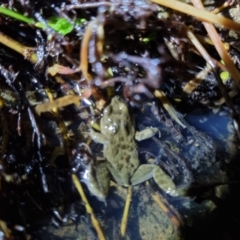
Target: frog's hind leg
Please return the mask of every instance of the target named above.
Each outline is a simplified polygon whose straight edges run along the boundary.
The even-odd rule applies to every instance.
[[[173,196],[176,196],[177,194],[176,187],[174,183],[170,177],[158,166],[153,164],[144,164],[140,165],[132,177],[131,180],[132,185],[136,185],[146,181],[153,177],[158,186],[166,192]]]
[[[153,171],[153,177],[158,186],[162,189],[167,193],[171,195],[172,196],[176,196],[178,195],[176,187],[174,183],[170,177],[158,166],[154,165],[155,167]]]
[[[96,180],[99,188],[103,195],[106,197],[108,193],[110,182],[110,174],[108,169],[105,163],[103,163],[98,165],[95,171],[96,171]]]
[[[126,187],[130,185],[130,183],[128,179],[128,175],[124,175],[123,171],[120,176],[120,172],[122,170],[116,170],[116,168],[115,168],[108,162],[105,163],[105,164],[107,167],[113,178],[119,186],[124,186]]]
[[[131,179],[131,184],[133,185],[137,185],[146,181],[153,177],[153,171],[156,166],[151,164],[143,164],[139,166],[133,175]]]

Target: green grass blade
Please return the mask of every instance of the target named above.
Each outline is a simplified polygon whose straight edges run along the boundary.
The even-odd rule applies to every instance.
[[[35,23],[33,19],[31,18],[29,18],[12,10],[2,7],[0,7],[0,13],[13,18],[18,20],[29,24],[33,24]]]

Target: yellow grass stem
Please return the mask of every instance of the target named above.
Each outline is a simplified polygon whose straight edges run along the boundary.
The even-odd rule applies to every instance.
[[[78,178],[75,174],[72,174],[72,178],[73,182],[79,193],[83,202],[84,202],[86,209],[87,213],[89,213],[91,217],[91,221],[97,233],[98,237],[99,240],[105,240],[105,237],[101,229],[101,227],[93,212],[93,210],[90,205],[84,192],[81,184]]]
[[[175,0],[150,0],[153,2],[159,4],[163,6],[168,7],[180,12],[190,15],[199,19],[199,20],[208,22],[219,25],[223,27],[237,31],[240,31],[240,24],[237,23],[227,18],[213,14],[203,9],[197,9],[194,7],[188,4]]]
[[[199,52],[201,55],[206,61],[213,69],[217,66],[216,65],[206,50],[202,45],[195,35],[194,34],[190,29],[187,29],[187,35],[190,40]]]
[[[223,10],[224,9],[232,5],[232,1],[229,1],[229,0],[225,2],[220,6],[216,8],[212,11],[211,12],[215,14],[217,14]]]
[[[210,45],[214,45],[214,44],[210,38],[209,37],[205,37],[197,34],[195,34],[199,41],[203,43],[206,43]],[[224,44],[224,48],[227,50],[231,49],[230,48],[230,44],[226,42],[222,43]]]
[[[4,239],[10,239],[11,235],[11,231],[9,230],[5,221],[1,220],[0,221],[0,229],[3,231],[4,235]]]
[[[126,232],[127,224],[129,210],[131,202],[132,196],[132,186],[129,186],[128,189],[128,191],[125,204],[123,215],[121,223],[121,229],[120,227],[121,236],[124,237]]]
[[[152,191],[151,196],[153,199],[164,213],[169,217],[173,225],[177,228],[178,228],[183,224],[181,219],[177,216],[175,214],[171,213],[171,211],[168,207],[166,203],[164,203],[163,197],[161,197],[158,193],[157,195],[154,191],[153,193]]]
[[[74,105],[79,106],[80,104],[80,100],[86,98],[90,97],[92,90],[90,89],[86,89],[84,93],[81,95],[67,95],[53,100],[49,102],[45,102],[38,105],[37,105],[35,109],[36,111],[39,115],[42,113],[51,111],[55,109],[61,108],[67,106],[71,104],[76,104]]]
[[[221,58],[224,62],[228,70],[238,87],[240,90],[240,74],[224,47],[224,46],[215,28],[212,23],[203,22],[203,24],[210,37],[213,42],[216,49]],[[205,8],[200,0],[192,0],[192,2],[197,8],[201,9]]]
[[[88,69],[88,53],[89,43],[92,36],[93,28],[96,24],[96,20],[94,19],[89,23],[87,27],[84,35],[82,41],[80,51],[80,64],[79,69],[81,70],[83,75],[86,80],[90,82],[92,80],[92,76],[89,74]]]
[[[207,64],[202,71],[199,72],[194,79],[192,79],[184,86],[183,91],[188,94],[192,93],[199,85],[212,69],[212,67],[208,64]]]
[[[38,59],[37,60],[37,55],[35,51],[35,48],[25,46],[18,42],[14,40],[8,36],[0,32],[0,43],[6,46],[19,53],[26,59],[33,63],[36,63]]]
[[[69,164],[71,164],[71,154],[70,143],[68,135],[68,132],[64,122],[61,117],[59,113],[58,108],[54,107],[52,110],[53,113],[58,123],[61,134],[64,141],[64,144],[65,152],[67,156]],[[49,88],[46,88],[45,90],[48,96],[50,102],[53,102],[54,100],[53,94]]]

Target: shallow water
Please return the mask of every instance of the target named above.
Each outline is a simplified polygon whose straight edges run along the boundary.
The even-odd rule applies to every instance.
[[[173,224],[170,217],[164,213],[154,201],[151,196],[151,190],[143,184],[133,188],[133,195],[129,215],[126,235],[124,239],[144,240],[151,239],[167,239],[171,240],[178,239],[180,235],[185,236]],[[120,224],[126,196],[127,192],[126,188],[113,186],[110,190],[107,200],[107,206],[100,202],[93,196],[88,195],[88,198],[101,225],[104,233],[107,239],[122,239],[120,236]],[[186,116],[186,121],[191,125],[195,126],[198,130],[203,132],[214,139],[216,146],[217,155],[222,154],[221,161],[224,161],[226,147],[225,145],[228,134],[227,125],[230,120],[229,116],[223,116],[219,117],[219,114],[213,114],[211,110],[205,111],[197,110]],[[179,212],[184,223],[185,228],[189,228],[197,221],[203,220],[205,216],[214,210],[216,206],[211,200],[203,199],[199,200],[195,197],[171,197],[163,193],[159,188],[154,185],[153,180],[151,180],[153,189],[162,194],[166,199],[170,207]],[[38,238],[43,240],[47,236],[48,239],[80,239],[84,240],[91,239],[96,239],[96,234],[90,226],[88,216],[87,219],[80,221],[76,230],[76,224],[69,222],[58,229],[54,227],[50,226],[39,231]],[[203,163],[203,167],[196,178],[200,188],[202,183],[205,188],[207,184],[211,182],[211,177],[215,176],[216,172],[212,171],[212,166],[204,169],[205,163]],[[158,154],[159,150],[151,139],[139,144],[140,151],[150,151],[156,155]],[[140,122],[144,125],[149,124],[160,127],[158,122],[151,116],[145,112]],[[163,126],[160,139],[165,135]],[[225,193],[228,189],[223,187],[222,192]],[[221,176],[212,181],[218,181]],[[170,137],[166,138],[169,142]],[[189,153],[183,156],[188,156]],[[89,190],[85,189],[86,193]],[[190,133],[184,133],[187,135]]]
[[[225,138],[225,141],[229,133],[227,129],[227,123],[231,120],[227,113],[226,114],[225,116],[220,116],[221,112],[216,113],[215,115],[211,109],[206,109],[204,110],[197,110],[193,111],[189,114],[185,118],[188,123],[193,126],[200,131],[201,131],[205,133],[211,137],[216,141],[220,142],[224,140]]]

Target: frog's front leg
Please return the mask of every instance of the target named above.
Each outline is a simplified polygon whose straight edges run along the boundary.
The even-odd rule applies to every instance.
[[[98,143],[105,144],[109,143],[108,142],[107,138],[102,134],[98,132],[97,132],[91,128],[89,132],[89,134],[92,140],[93,140]]]
[[[140,165],[134,174],[131,179],[131,183],[132,185],[136,185],[148,180],[153,177],[155,181],[161,189],[162,189],[167,193],[173,196],[177,196],[178,195],[175,184],[174,183],[170,177],[158,166],[153,164],[143,164],[141,165]]]
[[[137,141],[141,141],[152,137],[159,131],[158,128],[152,127],[148,127],[150,128],[147,128],[141,131],[137,131],[135,134],[135,138]]]

